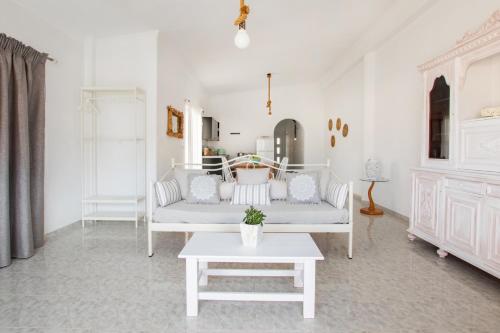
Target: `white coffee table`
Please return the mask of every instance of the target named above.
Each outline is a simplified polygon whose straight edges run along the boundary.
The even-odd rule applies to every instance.
[[[325,259],[309,234],[301,233],[266,233],[263,240],[257,248],[243,247],[239,233],[195,233],[178,256],[186,260],[186,294],[187,316],[198,316],[198,300],[239,301],[286,301],[303,302],[303,318],[314,318],[315,310],[315,265],[317,260]],[[303,287],[303,292],[233,292],[199,291],[199,285],[207,285],[209,276],[237,276],[294,277],[294,287]],[[294,269],[289,270],[273,269],[208,269],[208,262],[229,263],[294,263]]]

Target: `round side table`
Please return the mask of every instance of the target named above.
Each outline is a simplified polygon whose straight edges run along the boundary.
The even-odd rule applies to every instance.
[[[369,207],[361,208],[360,211],[362,214],[369,215],[382,215],[384,214],[383,210],[376,208],[372,196],[372,191],[375,185],[375,183],[380,182],[389,182],[390,180],[391,179],[384,178],[380,177],[382,178],[362,178],[359,180],[367,182],[371,182],[368,192],[369,203]]]

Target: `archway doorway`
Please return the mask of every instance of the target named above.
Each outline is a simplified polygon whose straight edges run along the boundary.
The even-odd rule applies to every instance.
[[[304,164],[304,139],[303,128],[300,123],[293,119],[283,119],[274,127],[274,159],[280,163],[284,157],[288,158],[289,164]]]

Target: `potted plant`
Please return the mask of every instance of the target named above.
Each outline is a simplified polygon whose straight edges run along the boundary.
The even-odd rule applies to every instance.
[[[242,241],[244,246],[252,247],[256,247],[261,240],[263,235],[263,222],[266,216],[263,212],[251,206],[245,210],[245,216],[240,224],[240,230]]]

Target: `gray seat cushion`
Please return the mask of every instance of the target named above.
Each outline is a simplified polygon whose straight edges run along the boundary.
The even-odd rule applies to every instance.
[[[154,222],[163,223],[183,223],[206,224],[223,224],[240,223],[244,215],[244,210],[249,206],[232,205],[228,202],[222,201],[218,205],[190,204],[183,200],[167,206],[157,208],[153,216]],[[339,224],[348,223],[349,214],[347,209],[337,209],[328,203],[323,201],[318,204],[291,204],[284,201],[272,201],[272,204],[268,206],[255,206],[260,209],[267,215],[265,223],[284,224]]]

